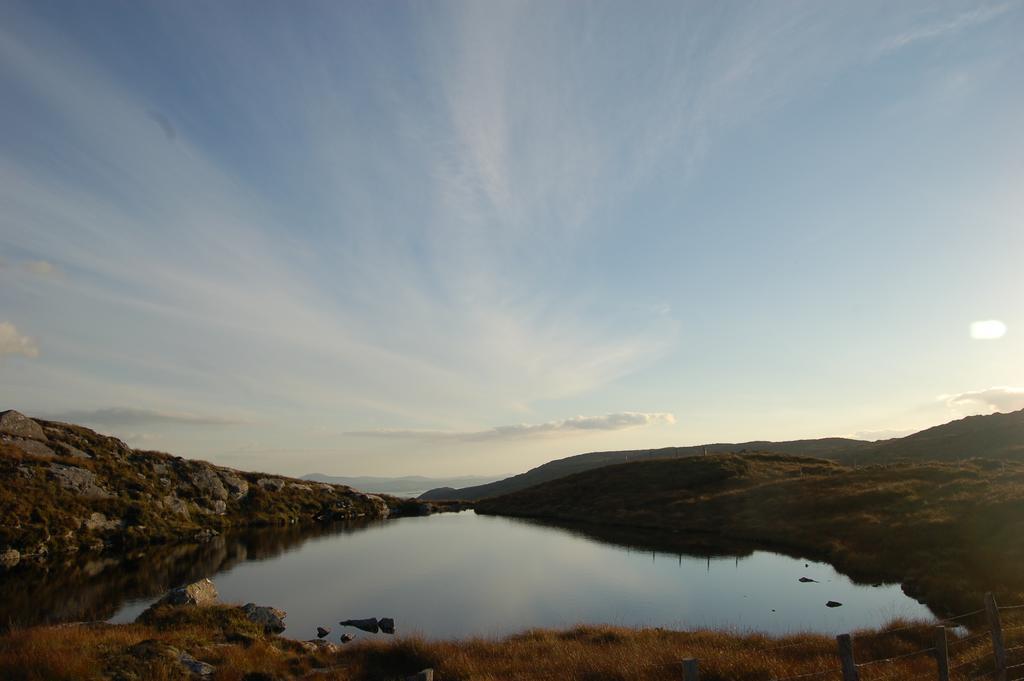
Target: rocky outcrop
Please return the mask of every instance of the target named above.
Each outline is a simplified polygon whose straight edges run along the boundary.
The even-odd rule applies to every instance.
[[[359,493],[346,486],[298,480],[279,475],[245,472],[157,452],[131,449],[121,440],[70,424],[30,419],[15,411],[0,412],[0,506],[8,510],[2,540],[5,546],[41,562],[63,553],[133,547],[152,543],[194,539],[203,530],[221,532],[232,527],[312,524],[416,514],[421,511],[416,502]]]
[[[82,523],[82,528],[91,531],[110,531],[120,529],[123,525],[123,521],[116,519],[108,519],[106,515],[98,512],[94,512],[86,519]]]
[[[239,500],[245,497],[249,491],[249,484],[241,477],[230,471],[222,470],[219,473],[221,479],[228,490],[230,497],[235,500]]]
[[[188,519],[190,516],[188,503],[174,495],[166,495],[160,502],[169,512],[183,516]]]
[[[112,495],[108,490],[98,484],[96,475],[90,470],[74,466],[55,463],[50,463],[49,472],[52,478],[63,488],[79,496],[98,498],[108,498]]]
[[[47,437],[43,429],[37,422],[14,410],[0,411],[0,434],[13,437],[46,442]]]
[[[279,491],[283,489],[286,483],[285,480],[278,478],[261,478],[257,480],[257,485],[266,490],[275,491]]]
[[[47,445],[40,441],[22,438],[12,437],[4,435],[0,437],[0,442],[11,445],[32,456],[46,457],[55,455],[54,450]]]
[[[190,482],[199,492],[201,496],[208,497],[214,500],[226,501],[229,497],[228,491],[217,472],[211,467],[197,463],[193,463],[189,468],[187,475]]]
[[[385,500],[380,496],[368,494],[359,494],[359,498],[372,504],[379,516],[383,518],[388,518],[390,515],[390,508]]]
[[[249,620],[263,627],[265,632],[270,633],[278,633],[283,632],[286,628],[284,621],[287,612],[268,606],[258,606],[253,603],[248,603],[241,607],[243,611]]]

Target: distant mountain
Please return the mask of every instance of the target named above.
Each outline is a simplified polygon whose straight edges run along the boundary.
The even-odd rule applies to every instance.
[[[824,438],[818,439],[777,442],[759,441],[740,443],[723,443],[654,449],[585,453],[549,462],[524,473],[490,483],[455,489],[454,484],[431,490],[418,497],[423,500],[476,500],[510,493],[573,474],[609,465],[647,459],[678,458],[697,456],[707,453],[772,452],[793,455],[814,456],[837,460],[855,453],[870,451],[876,443],[846,438]]]
[[[779,442],[757,441],[733,444],[719,443],[704,445],[644,450],[587,453],[552,461],[524,473],[491,483],[456,489],[454,485],[429,490],[418,498],[425,500],[476,500],[507,494],[573,474],[615,464],[648,459],[693,457],[703,454],[754,452],[766,452],[828,459],[846,464],[866,464],[902,461],[952,461],[971,458],[1024,460],[1024,409],[1013,413],[972,416],[927,429],[905,437],[873,442],[843,438],[828,438]]]
[[[435,478],[420,476],[387,477],[367,476],[331,476],[319,473],[313,473],[302,476],[303,480],[345,485],[365,492],[398,494],[405,493],[417,493],[430,489],[442,487],[446,488],[475,486],[489,483],[498,479],[503,476],[463,476],[447,478]]]

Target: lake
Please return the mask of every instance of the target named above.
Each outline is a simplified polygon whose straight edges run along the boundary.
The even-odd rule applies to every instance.
[[[434,638],[504,635],[533,627],[564,627],[579,623],[676,628],[708,627],[779,634],[796,631],[814,631],[832,634],[879,625],[895,617],[931,619],[932,613],[893,585],[857,585],[828,565],[761,550],[705,547],[665,550],[680,538],[598,536],[591,530],[551,526],[466,512],[312,529],[263,530],[218,537],[205,544],[158,548],[121,557],[71,561],[44,573],[27,567],[0,577],[0,621],[28,624],[43,621],[109,619],[115,622],[131,621],[168,587],[205,576],[212,577],[223,601],[277,606],[288,612],[286,637],[312,638],[318,625],[333,628],[333,640],[344,630],[365,638],[372,635],[337,625],[340,619],[394,617],[399,634],[417,633]],[[842,607],[826,608],[829,599],[843,603]]]

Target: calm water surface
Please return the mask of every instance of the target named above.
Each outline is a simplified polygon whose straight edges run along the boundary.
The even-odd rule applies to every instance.
[[[333,628],[332,639],[345,630],[365,638],[372,635],[337,626],[340,619],[393,616],[400,633],[417,633],[437,638],[508,634],[532,627],[563,627],[582,622],[677,628],[711,627],[783,633],[802,630],[836,633],[877,625],[895,617],[931,618],[930,610],[903,594],[898,585],[856,585],[827,565],[763,551],[746,552],[742,555],[709,557],[645,550],[607,543],[572,531],[499,517],[479,516],[469,512],[379,522],[356,531],[325,535],[284,545],[279,554],[254,560],[244,554],[212,576],[223,601],[272,605],[288,611],[288,637],[310,638],[319,624]],[[122,603],[112,621],[130,621],[154,599],[148,596]],[[828,599],[843,602],[842,608],[825,608]],[[799,583],[804,575],[818,583]]]

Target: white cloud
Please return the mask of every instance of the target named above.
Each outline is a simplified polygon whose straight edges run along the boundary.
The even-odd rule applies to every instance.
[[[1007,2],[1001,4],[982,6],[960,14],[949,19],[911,28],[885,41],[878,52],[883,53],[894,51],[920,41],[933,39],[955,34],[963,30],[988,22],[1009,10],[1020,3]]]
[[[232,425],[245,423],[245,420],[216,416],[133,408],[116,407],[91,410],[71,410],[55,414],[50,417],[55,420],[79,424],[93,424],[105,426],[134,426],[164,424],[203,425]]]
[[[22,335],[15,326],[15,325],[9,322],[0,322],[0,355],[21,355],[27,357],[34,358],[39,355],[39,351],[36,341],[32,338]]]
[[[970,325],[970,334],[971,338],[979,340],[992,340],[1001,338],[1007,333],[1007,327],[1005,323],[999,320],[992,319],[972,322]]]
[[[671,425],[677,423],[672,413],[654,413],[622,412],[598,416],[580,416],[537,424],[521,424],[501,426],[479,431],[455,431],[388,429],[364,431],[352,431],[344,434],[351,436],[378,438],[437,440],[444,439],[471,441],[517,439],[553,435],[575,434],[598,431],[613,431],[657,425]]]
[[[1024,409],[1024,388],[1018,387],[992,387],[990,388],[940,396],[939,399],[945,402],[952,410],[963,415],[970,414],[1003,412],[1004,413]]]
[[[851,438],[872,441],[876,441],[904,437],[920,431],[920,427],[915,429],[886,429],[870,431],[859,431],[851,435]]]

